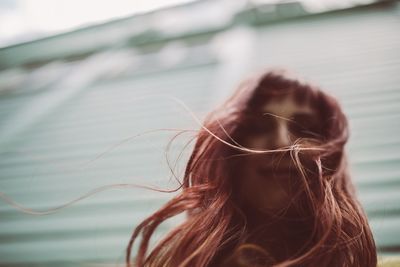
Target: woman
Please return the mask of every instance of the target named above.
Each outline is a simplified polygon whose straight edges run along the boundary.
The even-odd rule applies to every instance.
[[[134,231],[127,250],[127,265],[131,266],[131,252],[134,241],[141,235],[139,249],[133,261],[133,266],[160,267],[272,266],[328,266],[375,267],[377,263],[376,248],[366,216],[356,198],[352,182],[348,173],[344,147],[348,139],[348,126],[346,118],[336,100],[322,92],[316,87],[292,77],[284,71],[272,70],[244,82],[234,94],[220,107],[209,114],[197,137],[197,141],[186,167],[181,193],[152,215],[143,221]],[[150,251],[148,247],[150,238],[161,222],[183,212],[187,213],[187,219],[173,230]]]

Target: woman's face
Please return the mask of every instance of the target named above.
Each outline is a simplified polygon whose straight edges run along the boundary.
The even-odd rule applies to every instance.
[[[254,153],[243,156],[240,166],[239,194],[246,205],[259,212],[271,214],[275,213],[291,206],[291,201],[297,201],[293,198],[293,194],[301,184],[299,179],[301,179],[298,170],[295,166],[289,152],[276,152],[259,154]],[[270,150],[282,148],[287,148],[300,138],[311,144],[313,143],[312,139],[316,140],[321,139],[320,135],[322,131],[319,117],[317,113],[312,107],[309,101],[301,104],[295,101],[294,95],[288,94],[278,99],[272,99],[262,107],[258,115],[252,116],[246,126],[246,135],[243,145],[251,149],[264,150]]]

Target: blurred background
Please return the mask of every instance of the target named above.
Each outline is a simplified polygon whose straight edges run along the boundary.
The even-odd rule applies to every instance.
[[[361,200],[368,214],[380,255],[400,255],[400,5],[398,1],[347,0],[315,1],[210,0],[194,1],[56,1],[0,0],[0,191],[24,207],[40,211],[51,209],[78,198],[98,187],[114,184],[133,183],[161,188],[173,188],[177,186],[170,169],[171,167],[179,178],[193,143],[188,143],[196,133],[189,131],[174,139],[179,129],[197,130],[199,126],[186,108],[202,120],[207,113],[229,96],[243,78],[266,67],[279,66],[288,68],[313,81],[340,100],[350,121],[351,137],[348,148],[353,176]],[[132,230],[140,222],[174,195],[123,186],[101,192],[50,215],[36,216],[23,213],[0,200],[0,266],[92,266],[104,263],[122,263]],[[158,231],[155,240],[177,222],[180,218],[166,222]],[[186,107],[171,98],[185,102]],[[181,160],[175,164],[181,153]]]

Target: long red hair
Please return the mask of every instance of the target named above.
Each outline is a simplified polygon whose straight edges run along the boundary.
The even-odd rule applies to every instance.
[[[204,122],[204,127],[198,132],[196,144],[186,166],[180,193],[136,227],[129,242],[126,259],[127,266],[149,267],[262,266],[327,266],[376,267],[377,259],[375,243],[365,214],[356,198],[353,185],[349,176],[344,147],[348,139],[348,122],[337,101],[323,92],[315,86],[288,75],[285,71],[270,70],[243,82],[235,93],[222,105],[207,116]],[[301,140],[285,150],[291,155],[303,178],[299,187],[301,201],[296,202],[303,206],[298,208],[299,216],[307,217],[308,235],[301,248],[294,253],[276,256],[274,251],[246,242],[246,236],[252,231],[246,221],[246,216],[237,201],[234,185],[234,167],[237,163],[235,156],[248,153],[272,153],[274,150],[256,151],[239,145],[246,132],[243,122],[256,106],[288,90],[292,90],[299,100],[305,96],[310,99],[321,118],[323,136],[318,145],[307,147],[302,145]],[[153,248],[149,249],[150,239],[158,226],[166,220],[186,211],[187,216],[183,223],[173,229]],[[305,157],[311,159],[315,166],[316,174],[311,180],[306,178],[311,174],[301,165]],[[139,248],[131,264],[131,256],[133,243],[140,238]],[[288,243],[292,240],[281,240]],[[270,227],[266,223],[264,229]]]

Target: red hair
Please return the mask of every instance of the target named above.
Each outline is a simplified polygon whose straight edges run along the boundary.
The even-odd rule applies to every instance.
[[[292,77],[283,71],[272,70],[243,82],[236,92],[222,105],[207,116],[203,128],[199,131],[194,149],[188,161],[183,179],[181,192],[157,211],[137,226],[131,237],[127,250],[126,263],[131,267],[131,254],[133,243],[141,235],[139,247],[133,263],[134,267],[153,267],[258,266],[327,266],[376,267],[377,261],[376,248],[367,218],[356,197],[348,171],[344,148],[348,138],[348,122],[337,101],[320,90],[315,86]],[[250,116],[255,108],[291,89],[299,102],[309,98],[320,117],[323,131],[319,144],[312,147],[303,146],[300,140],[285,150],[290,153],[303,178],[299,187],[298,216],[306,218],[307,223],[302,226],[309,230],[301,248],[289,254],[272,250],[247,242],[246,238],[253,229],[249,229],[243,210],[237,200],[233,181],[234,177],[235,156],[245,153],[271,153],[275,150],[256,151],[243,147],[239,144],[249,130],[244,127],[245,116]],[[183,223],[171,231],[149,252],[149,241],[157,227],[165,220],[183,212],[187,212],[187,217]],[[312,159],[316,172],[307,170],[303,164],[306,158]],[[283,236],[282,241],[290,244],[292,240],[285,240]],[[268,229],[267,222],[263,228]],[[312,174],[314,179],[308,179]]]

